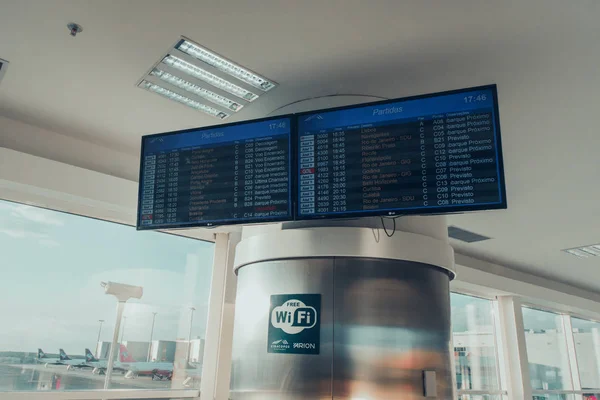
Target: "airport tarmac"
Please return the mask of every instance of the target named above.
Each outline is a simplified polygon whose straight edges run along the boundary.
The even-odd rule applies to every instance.
[[[51,390],[94,390],[103,389],[105,376],[93,374],[91,369],[72,369],[67,370],[66,366],[57,365],[29,364],[18,365],[12,364],[0,364],[0,391],[28,391]],[[193,388],[183,386],[181,382],[167,380],[163,381],[153,380],[148,376],[140,376],[132,378],[127,378],[116,370],[111,379],[111,389],[168,389]]]

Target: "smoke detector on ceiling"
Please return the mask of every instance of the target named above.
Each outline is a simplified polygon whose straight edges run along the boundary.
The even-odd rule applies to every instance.
[[[448,226],[448,233],[449,237],[454,239],[468,243],[473,243],[488,240],[492,238],[482,235],[454,226]]]
[[[1,81],[7,69],[9,62],[5,60],[1,59],[0,60],[0,81]]]
[[[74,23],[72,22],[67,25],[67,27],[69,30],[70,34],[72,37],[76,37],[78,33],[82,32],[83,30],[83,29],[80,24]]]

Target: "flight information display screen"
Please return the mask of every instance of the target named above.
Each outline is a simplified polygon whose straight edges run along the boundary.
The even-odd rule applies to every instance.
[[[488,209],[506,208],[497,101],[496,85],[488,86],[337,109],[306,113],[298,116],[297,153],[298,162],[296,219],[304,219],[353,216],[444,213]]]
[[[143,136],[142,144],[138,215],[138,229],[176,228],[287,220],[292,219],[290,146],[291,120],[288,116],[274,119],[263,120],[155,135]]]

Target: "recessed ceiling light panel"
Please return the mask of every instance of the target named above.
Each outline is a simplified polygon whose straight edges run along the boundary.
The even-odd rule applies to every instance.
[[[182,36],[136,84],[140,87],[218,118],[224,119],[248,106],[262,95],[276,87],[277,83]]]
[[[156,68],[149,75],[155,76],[164,81],[182,89],[190,92],[214,103],[229,109],[229,110],[237,112],[244,106],[239,103],[199,86],[178,77]]]
[[[185,105],[194,109],[202,111],[217,118],[224,119],[231,115],[227,113],[206,105],[199,102],[157,85],[150,82],[144,80],[140,83],[140,87]]]
[[[245,68],[187,39],[182,39],[176,48],[183,52],[216,68],[221,71],[226,73],[259,89],[265,91],[273,89],[276,85],[276,83]]]
[[[198,79],[206,82],[218,88],[241,98],[247,101],[253,101],[259,96],[243,88],[217,76],[205,70],[178,57],[168,54],[162,61],[163,63],[192,76]]]
[[[596,256],[600,257],[600,244],[596,244],[594,245],[583,246],[575,248],[565,249],[563,251],[567,253],[578,257],[585,258]]]

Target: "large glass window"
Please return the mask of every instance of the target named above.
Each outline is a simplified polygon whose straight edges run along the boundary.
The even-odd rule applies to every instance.
[[[562,316],[554,313],[528,308],[523,308],[523,318],[531,384],[533,390],[569,390],[573,389],[567,349],[567,343],[562,321]]]
[[[137,389],[198,388],[202,367],[213,257],[213,244],[178,236],[155,232],[138,232],[131,227],[0,200],[0,250],[2,267],[0,321],[0,391],[29,390],[82,390],[103,388],[111,342],[116,319],[117,298],[104,293],[101,282],[115,282],[144,287],[141,299],[132,299],[126,302],[115,352],[114,372],[110,387],[114,389]]]
[[[493,308],[493,301],[452,293],[451,298],[451,309],[454,355],[456,374],[456,383],[458,392],[462,400],[472,399],[477,400],[501,398],[501,394],[494,393],[502,390],[498,364],[498,357]],[[492,392],[488,395],[476,394],[470,394],[469,391],[484,392]]]
[[[575,348],[582,390],[591,389],[600,389],[600,323],[577,318],[571,318]]]

